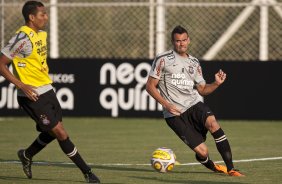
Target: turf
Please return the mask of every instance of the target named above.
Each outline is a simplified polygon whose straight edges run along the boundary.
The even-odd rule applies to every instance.
[[[225,120],[219,121],[225,132],[231,145],[236,167],[246,174],[246,177],[239,178],[213,173],[197,163],[194,158],[194,153],[183,144],[167,126],[163,119],[145,119],[101,118],[64,118],[64,125],[69,134],[72,141],[74,142],[80,153],[91,166],[93,170],[100,178],[102,183],[115,184],[156,184],[160,183],[175,184],[222,184],[226,183],[237,184],[272,184],[280,183],[282,176],[282,141],[281,137],[282,131],[282,121],[229,121]],[[84,183],[84,178],[80,172],[61,151],[56,140],[47,146],[44,150],[34,157],[34,163],[32,167],[33,173],[33,179],[31,180],[25,178],[17,158],[16,153],[18,149],[27,147],[34,139],[37,135],[35,128],[35,124],[28,118],[0,118],[0,183]],[[172,172],[163,174],[154,171],[149,164],[151,154],[155,148],[165,146],[173,149],[181,165],[176,165]],[[211,158],[215,161],[222,161],[209,134],[206,142],[209,148]],[[269,161],[262,158],[271,158]]]

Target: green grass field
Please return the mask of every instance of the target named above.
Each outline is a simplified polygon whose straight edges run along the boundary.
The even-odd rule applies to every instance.
[[[80,153],[91,166],[93,170],[100,178],[102,183],[113,184],[156,184],[160,183],[173,184],[223,184],[227,183],[236,184],[274,184],[281,183],[282,175],[282,121],[219,121],[229,139],[232,149],[236,167],[246,174],[246,177],[232,177],[222,174],[213,173],[197,163],[194,158],[194,153],[184,145],[172,131],[167,126],[163,119],[154,119],[92,118],[64,118],[64,124],[73,142],[74,142]],[[56,141],[53,142],[37,155],[33,159],[34,163],[32,167],[33,175],[33,180],[26,179],[16,155],[17,150],[21,148],[26,148],[34,139],[37,135],[33,121],[28,118],[0,118],[0,183],[67,183],[84,183],[84,179],[78,168],[76,168],[60,149]],[[149,164],[151,153],[157,148],[163,146],[169,147],[175,152],[177,159],[181,164],[175,166],[172,172],[163,174],[154,171]],[[215,161],[221,161],[220,157],[210,134],[208,134],[207,144],[209,148],[211,158]]]

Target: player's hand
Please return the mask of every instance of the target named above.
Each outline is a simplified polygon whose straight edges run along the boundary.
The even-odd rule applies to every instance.
[[[225,81],[226,77],[226,73],[225,73],[220,69],[215,75],[215,83],[218,85],[220,85]]]
[[[28,85],[24,85],[26,84],[22,85],[20,89],[22,90],[29,99],[33,101],[37,101],[38,100],[38,96],[39,96],[35,90],[34,90],[32,86]]]
[[[171,113],[177,116],[180,116],[181,112],[174,104],[169,103],[165,108]]]

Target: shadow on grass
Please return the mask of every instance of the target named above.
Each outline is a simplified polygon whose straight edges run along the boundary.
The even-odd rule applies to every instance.
[[[93,165],[92,168],[97,169],[105,170],[120,171],[138,172],[151,172],[154,170],[150,169],[140,168],[125,166],[127,167],[123,166],[116,166],[100,165]]]
[[[177,179],[163,179],[155,177],[151,177],[137,176],[131,176],[132,178],[139,179],[144,181],[148,181],[148,183],[157,182],[166,183],[183,184],[208,184],[206,183],[213,184],[241,184],[241,182],[228,182],[212,181],[207,181],[196,180],[182,179],[184,180]],[[244,184],[246,184],[245,182]]]
[[[51,179],[53,178],[44,179],[36,178],[28,179],[24,177],[12,176],[0,176],[0,184],[2,180],[3,181],[15,181],[13,182],[19,181],[24,182],[24,181],[28,182],[41,183],[45,181],[59,182],[74,183],[72,182],[79,183],[85,183],[85,181],[81,180],[82,181],[67,180],[63,179],[57,180],[59,179]]]
[[[102,165],[96,165],[90,164],[91,168],[95,171],[96,169],[99,170],[119,171],[119,172],[146,172],[150,173],[157,172],[152,168],[151,167],[145,168],[137,168],[140,166],[124,166]],[[156,177],[144,176],[144,173],[143,174],[143,176],[128,176],[136,179],[148,181],[148,183],[157,182],[167,183],[184,184],[206,184],[207,182],[207,181],[196,180],[190,180],[182,179],[184,180],[176,179],[165,179]],[[44,166],[51,166],[67,168],[77,168],[77,166],[72,163],[58,162],[37,161],[33,163],[33,165]],[[172,171],[171,174],[175,173],[182,174],[217,174],[219,178],[220,177],[227,177],[226,175],[218,173],[214,173],[209,171],[204,172],[198,171]],[[8,176],[9,177],[0,176],[0,181],[3,180],[11,180],[28,181],[30,180],[22,177],[18,177]],[[208,181],[208,182],[210,184],[239,184],[242,182],[230,182]],[[40,182],[47,181],[56,181],[58,180],[47,179],[43,179],[35,178],[31,180]],[[16,164],[22,164],[18,161],[6,160],[0,159],[0,163],[3,162],[8,162]],[[78,183],[85,182],[81,181],[61,180],[59,181],[68,182],[74,182]],[[113,184],[120,184],[118,183],[110,183]]]

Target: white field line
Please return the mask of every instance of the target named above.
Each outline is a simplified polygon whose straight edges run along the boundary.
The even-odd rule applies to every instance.
[[[147,166],[151,164],[138,164],[120,163],[111,163],[101,164],[87,163],[91,166]],[[237,160],[233,160],[233,162],[252,162],[259,161],[276,160],[282,160],[282,157],[270,157],[268,158],[263,158],[247,159]],[[42,165],[74,165],[74,163],[68,162],[33,162],[33,164]],[[0,161],[0,165],[3,164],[19,164],[22,162],[11,160],[9,161]],[[199,165],[201,164],[197,162],[193,163],[178,163],[177,161],[176,165]],[[224,161],[215,161],[215,163],[221,163]]]

